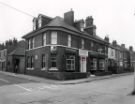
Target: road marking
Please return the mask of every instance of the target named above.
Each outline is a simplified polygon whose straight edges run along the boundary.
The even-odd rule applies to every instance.
[[[0,78],[0,82],[1,81],[8,83],[9,83],[9,81],[4,79]]]
[[[57,86],[56,85],[52,85],[48,86],[45,85],[37,88],[40,90],[42,90],[47,88],[50,89],[57,89]]]
[[[24,87],[20,85],[13,85],[23,89],[27,91],[32,91],[32,90]]]

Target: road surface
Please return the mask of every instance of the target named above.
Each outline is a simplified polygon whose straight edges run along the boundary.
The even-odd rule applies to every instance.
[[[120,77],[95,81],[87,83],[76,84],[62,85],[58,85],[43,83],[32,82],[27,80],[14,78],[12,77],[7,76],[7,77],[3,75],[3,76],[0,75],[0,100],[0,104],[135,104],[135,96],[131,96],[130,93],[132,92],[133,86],[133,75],[122,76]]]

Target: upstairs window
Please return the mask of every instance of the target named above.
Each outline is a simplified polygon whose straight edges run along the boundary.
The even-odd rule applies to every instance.
[[[92,41],[91,43],[91,47],[94,47],[94,43]]]
[[[34,18],[33,21],[33,30],[36,30],[36,18]]]
[[[46,44],[46,33],[44,33],[43,36],[43,46],[47,45]]]
[[[81,48],[84,49],[84,39],[82,39],[81,42]]]
[[[71,35],[68,35],[68,47],[71,47]]]
[[[31,47],[32,49],[35,48],[35,38],[32,38],[31,42],[32,40],[32,45],[31,43],[32,46]]]
[[[32,40],[28,39],[28,47],[29,51],[31,48],[31,41]]]
[[[42,25],[42,21],[41,16],[39,16],[38,21],[38,27],[40,28]]]
[[[34,48],[35,46],[35,38],[30,38],[32,39],[28,39],[28,48],[29,50]]]
[[[57,44],[57,32],[51,32],[51,44]]]

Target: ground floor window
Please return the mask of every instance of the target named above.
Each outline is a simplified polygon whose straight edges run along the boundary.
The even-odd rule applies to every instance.
[[[33,56],[28,56],[27,59],[27,69],[33,69],[34,67],[34,60]]]
[[[31,57],[31,68],[35,67],[34,66],[34,59],[32,55]]]
[[[96,70],[97,70],[97,59],[93,59],[93,69]]]
[[[99,60],[99,69],[101,70],[105,70],[105,60]]]
[[[2,70],[6,67],[5,63],[6,65],[6,62],[2,62],[1,65],[2,63]]]
[[[51,54],[51,67],[56,68],[56,54]]]
[[[97,60],[98,59],[94,58],[93,59],[91,62],[91,70],[97,70]]]
[[[67,55],[66,58],[66,70],[73,71],[71,70],[75,70],[75,55]]]
[[[45,69],[46,64],[46,60],[45,62],[46,58],[45,54],[42,54],[42,61],[41,65],[42,63],[41,67],[42,65],[42,70]]]

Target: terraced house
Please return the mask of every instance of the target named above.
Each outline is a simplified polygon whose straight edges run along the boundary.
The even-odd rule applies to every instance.
[[[58,79],[66,79],[82,77],[86,77],[89,72],[94,73],[97,71],[106,71],[107,69],[106,63],[107,61],[107,52],[108,42],[96,35],[96,27],[93,22],[93,18],[92,16],[88,16],[85,20],[81,19],[82,20],[74,20],[74,12],[72,9],[71,11],[64,13],[64,18],[62,18],[58,16],[54,18],[39,14],[38,17],[33,19],[33,31],[32,31],[22,37],[26,39],[27,44],[26,55],[26,73],[29,74],[45,77],[53,78]]]

